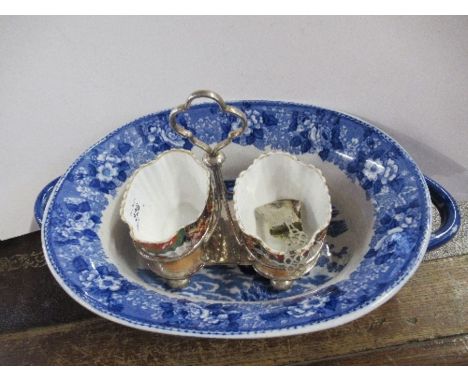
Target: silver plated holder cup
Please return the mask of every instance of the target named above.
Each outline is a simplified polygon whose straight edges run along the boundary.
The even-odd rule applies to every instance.
[[[133,243],[148,268],[165,279],[173,287],[182,287],[187,285],[190,276],[203,266],[201,245],[209,238],[216,223],[214,219],[214,194],[209,170],[188,151],[176,149],[167,151],[161,154],[154,160],[140,167],[130,180],[124,194],[120,212],[122,220],[128,224]]]
[[[129,225],[131,238],[138,253],[144,260],[148,268],[161,277],[173,288],[185,288],[193,274],[203,267],[217,264],[250,265],[261,275],[269,279],[274,289],[283,290],[290,288],[294,280],[303,276],[315,265],[326,236],[326,231],[331,218],[331,205],[327,187],[321,172],[313,166],[304,164],[289,154],[274,152],[262,155],[236,180],[233,207],[229,205],[224,181],[221,170],[226,158],[222,150],[245,131],[248,119],[240,109],[227,105],[217,93],[205,89],[191,93],[185,103],[172,110],[169,116],[169,124],[179,134],[204,151],[203,164],[186,150],[170,150],[163,153],[154,160],[137,170],[127,186],[121,207],[121,217]],[[222,112],[235,116],[240,122],[239,127],[229,132],[227,138],[212,146],[201,140],[177,121],[178,115],[188,111],[195,99],[207,98],[217,103]],[[275,183],[275,176],[279,169],[285,174],[283,182]],[[259,228],[254,222],[257,213],[267,224]],[[275,218],[287,216],[286,223],[275,226]],[[187,182],[195,186],[188,188],[190,192],[183,191]],[[166,223],[162,222],[160,217],[169,215]],[[299,220],[302,216],[304,228]]]
[[[318,259],[331,218],[331,200],[325,180],[318,168],[304,163],[288,153],[280,152],[268,152],[259,157],[237,178],[234,190],[234,214],[246,248],[251,256],[255,259],[252,265],[257,272],[270,280],[275,289],[289,289],[293,280],[301,277],[310,271]]]

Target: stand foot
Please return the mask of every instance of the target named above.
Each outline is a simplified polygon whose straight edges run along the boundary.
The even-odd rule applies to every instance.
[[[180,289],[184,288],[189,285],[190,279],[188,278],[183,279],[176,280],[170,279],[166,279],[167,284],[172,288],[176,289]]]
[[[282,291],[287,290],[292,286],[293,282],[292,280],[277,280],[271,279],[270,281],[271,285],[275,290],[279,290]]]

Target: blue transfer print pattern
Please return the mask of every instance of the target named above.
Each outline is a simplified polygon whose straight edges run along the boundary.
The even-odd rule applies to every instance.
[[[327,283],[344,268],[349,258],[348,249],[328,246],[330,253],[320,257],[316,273],[309,275],[308,282],[320,286],[313,292],[300,295],[301,282],[284,296],[273,295],[263,280],[257,279],[246,269],[232,269],[238,283],[213,282],[214,268],[208,272],[207,280],[200,279],[192,285],[212,290],[214,302],[195,298],[196,290],[188,296],[159,293],[126,280],[105,254],[99,236],[102,214],[117,190],[138,167],[154,158],[155,154],[173,147],[191,148],[190,143],[172,133],[168,125],[167,112],[146,116],[118,129],[97,143],[73,164],[54,190],[43,228],[45,251],[54,272],[69,292],[95,310],[122,322],[143,328],[190,334],[228,336],[262,333],[268,334],[310,328],[319,323],[342,317],[371,305],[406,280],[422,258],[430,229],[429,200],[424,180],[416,165],[396,143],[380,131],[365,123],[343,114],[315,107],[277,102],[254,101],[236,103],[248,115],[247,133],[236,140],[239,145],[252,145],[262,150],[283,150],[294,154],[315,153],[324,161],[332,163],[363,188],[375,209],[374,231],[368,251],[356,269],[344,279],[333,283]],[[181,117],[181,122],[203,139],[212,142],[221,140],[239,122],[220,114],[210,105],[199,105]],[[346,222],[337,215],[331,227],[330,238],[346,233]],[[157,286],[158,280],[142,268],[138,277]]]

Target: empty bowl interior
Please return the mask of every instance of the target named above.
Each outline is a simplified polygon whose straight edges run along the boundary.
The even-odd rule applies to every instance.
[[[154,243],[163,242],[169,240],[182,228],[196,221],[203,212],[207,202],[210,190],[210,175],[207,169],[187,151],[179,150],[173,150],[165,153],[152,162],[142,167],[135,175],[128,188],[122,207],[122,217],[131,228],[133,237],[137,241]]]
[[[257,208],[279,200],[290,199],[301,201],[303,206],[301,214],[303,229],[308,238],[309,242],[321,231],[328,226],[331,216],[331,206],[330,197],[325,180],[318,169],[311,165],[306,165],[290,155],[285,153],[276,152],[259,158],[237,179],[234,194],[234,201],[236,216],[243,231],[247,234],[263,241],[272,249],[279,250],[274,242],[266,242],[266,238],[258,229],[255,213]]]

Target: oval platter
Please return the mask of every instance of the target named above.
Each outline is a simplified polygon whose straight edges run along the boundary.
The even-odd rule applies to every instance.
[[[232,338],[255,338],[300,334],[338,326],[362,316],[384,303],[400,289],[416,270],[426,251],[431,231],[431,202],[424,176],[404,149],[395,141],[376,127],[346,114],[313,106],[273,101],[245,101],[229,103],[242,109],[248,117],[248,129],[226,149],[225,177],[233,179],[264,151],[277,150],[289,152],[321,169],[329,185],[333,207],[333,216],[325,245],[315,268],[288,291],[278,292],[271,290],[267,282],[250,269],[243,267],[213,267],[204,269],[193,277],[188,288],[178,291],[169,289],[140,263],[131,243],[127,228],[117,215],[123,189],[134,171],[163,151],[173,148],[193,149],[192,145],[172,131],[168,124],[169,110],[140,118],[112,132],[81,155],[58,181],[47,203],[42,226],[43,249],[50,269],[62,288],[79,303],[102,317],[134,328],[163,333],[192,336]],[[237,123],[235,119],[222,114],[211,103],[196,106],[182,116],[181,122],[203,140],[212,143],[222,140]]]

